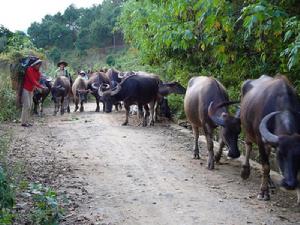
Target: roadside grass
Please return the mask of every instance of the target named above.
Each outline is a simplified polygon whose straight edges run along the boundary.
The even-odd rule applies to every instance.
[[[9,155],[8,151],[11,143],[12,134],[8,132],[0,130],[0,225],[7,225],[12,224],[15,222],[31,222],[28,224],[43,225],[57,225],[63,216],[63,208],[59,205],[56,192],[52,189],[41,184],[26,180],[23,175],[24,162],[12,162],[8,159]],[[20,209],[22,209],[29,212],[29,214],[24,215]]]

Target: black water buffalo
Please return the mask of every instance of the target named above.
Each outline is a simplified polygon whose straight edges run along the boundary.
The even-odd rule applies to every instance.
[[[262,178],[259,196],[257,197],[261,200],[270,200],[268,181],[270,183],[270,173],[269,155],[272,147],[276,148],[277,157],[279,166],[282,172],[283,178],[281,185],[287,189],[293,189],[298,188],[299,194],[300,184],[296,177],[300,175],[300,113],[300,103],[299,98],[294,89],[285,76],[279,75],[274,78],[266,76],[263,76],[258,79],[245,81],[242,87],[241,113],[240,115],[242,126],[245,132],[246,137],[246,157],[242,169],[241,176],[245,179],[249,177],[250,173],[249,156],[252,149],[252,143],[257,143],[259,150],[260,158],[262,165]],[[300,202],[300,195],[298,194],[298,205]]]
[[[96,101],[96,110],[94,111],[98,112],[100,111],[99,102],[102,102],[103,104],[103,112],[105,109],[105,105],[102,99],[103,98],[99,96],[98,91],[98,90],[102,83],[103,84],[108,84],[110,83],[108,78],[105,73],[101,72],[96,72],[91,75],[87,83],[87,89],[90,90],[91,94],[95,97]]]
[[[40,80],[40,84],[47,88],[43,89],[41,90],[43,91],[36,90],[34,91],[33,100],[34,105],[33,110],[34,114],[39,114],[41,117],[43,113],[43,103],[49,94],[51,90],[52,85],[51,80],[52,82],[52,79],[45,76],[42,76]],[[39,108],[39,113],[38,110],[38,106]]]
[[[99,95],[102,96],[106,106],[105,108],[106,112],[111,112],[113,103],[120,101],[124,101],[124,106],[126,110],[126,119],[123,125],[128,125],[128,120],[130,108],[130,105],[137,104],[140,112],[144,106],[145,110],[143,120],[143,126],[147,126],[147,116],[149,112],[148,103],[150,106],[150,125],[154,125],[154,107],[158,92],[158,84],[157,79],[147,76],[141,75],[137,73],[136,74],[128,76],[123,79],[121,83],[117,83],[116,87],[111,88],[109,85],[103,86],[99,88]]]
[[[176,82],[164,82],[160,81],[159,83],[159,87],[158,96],[155,108],[155,121],[158,121],[158,115],[163,116],[167,118],[171,119],[171,112],[169,107],[168,102],[167,96],[171,94],[175,94],[184,95],[186,92],[186,90],[180,83]]]
[[[67,109],[68,114],[70,111],[69,102],[71,91],[70,81],[67,77],[63,76],[58,76],[60,77],[57,77],[51,89],[52,99],[53,100],[55,104],[54,115],[56,115],[60,108],[61,115],[62,114],[64,114],[66,105]]]
[[[75,112],[79,109],[78,105],[80,102],[80,112],[83,112],[84,110],[83,103],[86,102],[87,102],[87,96],[88,92],[87,87],[87,81],[86,81],[82,78],[79,75],[75,80],[72,86],[72,91],[74,99],[75,105],[74,113]]]
[[[184,101],[184,109],[188,120],[191,123],[195,140],[194,154],[194,158],[199,159],[199,149],[198,144],[199,132],[199,128],[202,127],[206,138],[208,151],[209,155],[208,160],[208,169],[214,169],[214,160],[219,161],[221,157],[224,145],[227,145],[229,151],[228,156],[232,158],[238,158],[240,154],[238,147],[238,136],[241,130],[240,125],[240,119],[229,114],[228,111],[227,106],[237,102],[230,102],[225,88],[215,78],[201,76],[199,77],[193,77],[189,82]],[[216,126],[221,126],[220,139],[220,147],[218,152],[214,159],[213,143],[213,131]]]

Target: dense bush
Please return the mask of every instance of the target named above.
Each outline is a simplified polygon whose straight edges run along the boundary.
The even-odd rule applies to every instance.
[[[298,1],[293,0],[287,1],[275,1],[253,0],[242,1],[212,0],[181,0],[167,1],[145,0],[139,1],[129,0],[124,5],[119,21],[119,28],[123,31],[126,41],[138,50],[143,63],[160,66],[166,69],[168,76],[181,81],[187,84],[188,79],[194,74],[212,75],[219,79],[225,86],[230,88],[231,97],[237,97],[240,83],[244,80],[250,78],[256,78],[263,74],[273,75],[279,72],[286,74],[293,83],[299,86],[298,75],[300,71],[299,51],[300,29],[300,20],[298,16],[300,10]]]

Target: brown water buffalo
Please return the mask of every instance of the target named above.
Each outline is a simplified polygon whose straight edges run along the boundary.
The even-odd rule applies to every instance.
[[[145,111],[142,124],[145,126],[147,125],[147,117],[149,113],[149,108],[148,103],[150,106],[150,120],[149,124],[152,125],[154,124],[154,107],[158,92],[158,84],[157,79],[147,76],[136,74],[125,77],[122,82],[117,84],[116,87],[111,87],[106,85],[104,91],[102,86],[99,90],[99,95],[102,96],[106,106],[105,108],[106,112],[111,112],[112,106],[115,102],[122,101],[124,102],[124,106],[126,110],[126,119],[123,125],[128,125],[128,120],[130,108],[131,105],[135,104],[139,105],[138,106],[140,112],[144,106]]]
[[[57,77],[51,89],[52,99],[53,100],[55,104],[54,115],[56,115],[60,108],[61,115],[63,115],[65,111],[65,105],[67,109],[68,114],[70,112],[69,101],[71,92],[70,79],[64,76],[60,76],[58,77]]]
[[[269,192],[270,172],[269,156],[272,146],[276,149],[278,163],[283,175],[281,186],[287,189],[293,189],[298,188],[298,193],[300,188],[299,184],[300,158],[300,104],[299,97],[294,89],[289,82],[286,77],[279,75],[274,78],[267,76],[263,76],[258,79],[245,81],[242,87],[241,113],[240,115],[242,126],[245,132],[246,144],[246,155],[241,172],[241,176],[245,179],[249,177],[250,173],[249,156],[252,149],[252,143],[258,144],[260,158],[262,165],[262,178],[259,196],[257,197],[261,200],[270,200]],[[300,202],[300,196],[298,195],[298,205]]]
[[[228,111],[228,106],[237,102],[230,102],[226,91],[222,84],[215,79],[211,77],[200,76],[191,78],[189,82],[184,101],[184,109],[188,120],[191,123],[195,140],[194,149],[194,158],[199,159],[199,149],[198,144],[199,132],[199,128],[203,129],[206,139],[208,151],[208,169],[214,169],[214,160],[219,161],[222,154],[222,150],[225,145],[229,148],[228,156],[232,158],[238,158],[240,154],[238,147],[238,136],[241,130],[240,125],[240,119],[234,116],[231,116]],[[218,152],[214,159],[213,142],[213,131],[217,126],[221,126],[220,139],[220,147]]]
[[[79,75],[75,80],[72,87],[72,91],[74,99],[75,104],[75,108],[74,112],[75,112],[79,109],[78,105],[80,101],[80,112],[83,112],[84,110],[83,102],[87,102],[87,96],[88,92],[87,87],[87,81],[82,78]]]

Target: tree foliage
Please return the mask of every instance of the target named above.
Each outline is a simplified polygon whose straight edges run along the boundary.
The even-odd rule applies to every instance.
[[[28,33],[31,39],[36,46],[47,49],[56,48],[56,53],[59,48],[61,51],[70,50],[76,48],[77,50],[82,51],[94,47],[100,47],[113,45],[115,39],[122,40],[121,33],[112,31],[115,26],[116,20],[120,13],[120,8],[122,0],[117,1],[105,0],[99,5],[95,5],[90,8],[77,8],[73,5],[71,5],[65,10],[63,14],[58,13],[52,16],[47,14],[43,19],[41,23],[32,23],[28,29]]]
[[[139,50],[143,62],[158,65],[165,67],[171,77],[185,82],[195,73],[211,74],[220,79],[227,86],[232,86],[237,90],[241,81],[250,78],[255,78],[263,74],[273,75],[279,72],[287,74],[292,81],[297,82],[297,75],[300,71],[299,51],[300,43],[300,34],[299,3],[295,0],[284,1],[276,0],[271,1],[259,0],[234,1],[222,0],[175,0],[171,1],[149,0],[136,1],[130,0],[124,4],[118,23],[119,29],[123,31],[126,41]]]

